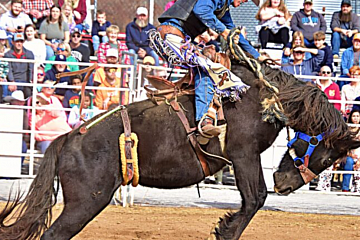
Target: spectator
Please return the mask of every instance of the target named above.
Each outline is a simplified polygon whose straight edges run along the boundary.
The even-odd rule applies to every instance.
[[[332,18],[331,22],[332,36],[331,43],[333,51],[334,58],[339,58],[340,47],[348,48],[352,46],[352,39],[353,35],[359,32],[360,28],[360,20],[356,13],[352,13],[351,0],[342,0],[341,5],[341,11],[334,12]]]
[[[320,88],[327,96],[329,100],[341,100],[340,90],[337,84],[330,79],[318,79],[317,83]],[[319,76],[324,77],[330,77],[332,76],[332,72],[329,66],[325,65],[326,66],[322,66],[319,73]],[[333,103],[334,107],[340,111],[341,109],[341,104],[339,103]]]
[[[118,50],[119,56],[119,63],[121,60],[123,51],[128,51],[127,45],[122,42],[117,40],[118,35],[119,31],[119,27],[115,25],[111,25],[106,29],[106,33],[109,40],[107,43],[101,43],[99,46],[97,55],[99,64],[100,63],[106,63],[106,54],[108,49],[113,48]],[[125,56],[124,60],[124,64],[130,64],[130,60],[128,56]]]
[[[63,109],[62,105],[59,99],[54,96],[55,88],[50,86],[51,87],[42,87],[41,93],[37,95],[37,107],[44,107],[47,109],[37,109],[34,121],[35,121],[35,131],[53,131],[58,133],[35,133],[35,139],[37,142],[37,148],[42,152],[40,153],[45,153],[45,151],[52,141],[61,135],[72,130],[68,124],[67,125],[65,111],[58,109]],[[46,84],[53,85],[54,81],[47,80],[43,83]],[[32,119],[30,117],[29,124],[31,126]]]
[[[27,99],[24,98],[24,93],[20,90],[16,90],[9,96],[5,97],[4,101],[10,103],[10,105],[24,106],[27,100]],[[23,113],[23,130],[27,130],[29,129],[27,112],[24,108]],[[22,153],[26,153],[27,151],[27,145],[25,140],[26,134],[23,134],[22,147]],[[25,157],[21,157],[21,163],[23,164]]]
[[[90,91],[85,91],[85,97],[81,116],[85,121],[89,120],[93,117],[100,113],[99,109],[97,107],[93,106],[93,100],[94,96],[93,93],[89,92]],[[69,125],[75,128],[79,127],[82,123],[84,123],[80,118],[80,105],[81,97],[80,95],[79,104],[74,106],[73,106],[69,115],[68,121]]]
[[[151,49],[149,45],[150,43],[148,35],[148,31],[156,28],[152,24],[148,23],[148,10],[144,7],[138,7],[136,13],[136,17],[133,22],[129,23],[126,27],[126,44],[130,52],[138,55],[139,58],[142,59],[146,56],[152,56],[155,60],[155,65],[158,66],[159,64],[159,58],[155,52]],[[133,65],[133,59],[132,62]]]
[[[120,95],[118,90],[97,90],[95,99],[95,103],[98,108],[103,110],[107,110],[110,105],[113,104],[120,104]],[[116,77],[116,73],[117,69],[114,67],[106,67],[104,68],[105,74],[105,81],[99,86],[102,87],[116,88],[120,87],[120,79]]]
[[[80,75],[75,75],[70,77],[70,82],[72,86],[79,86],[79,88],[71,89],[66,90],[63,101],[62,102],[64,108],[71,108],[79,104],[79,98],[81,90],[82,80],[82,76]]]
[[[51,69],[46,72],[44,80],[46,81],[47,80],[55,81],[58,83],[56,84],[65,85],[70,85],[70,78],[68,77],[62,77],[58,80],[56,77],[57,73],[70,72],[67,68],[66,61],[66,56],[62,55],[56,55],[55,61],[64,62],[63,64],[54,64]],[[62,101],[64,97],[66,90],[65,88],[58,88],[55,93],[56,93],[56,97],[57,97]]]
[[[283,52],[281,63],[284,64],[288,63],[290,59],[291,53],[291,49],[292,49],[296,46],[303,46],[305,45],[304,41],[304,37],[301,31],[298,31],[294,33],[292,38],[292,42],[287,43]],[[305,54],[305,60],[309,59],[311,58],[311,54],[307,52]]]
[[[37,35],[35,25],[31,24],[25,27],[25,38],[24,47],[29,50],[34,54],[35,60],[39,61],[43,63],[45,61],[46,57],[46,47],[44,41],[41,40],[37,38]]]
[[[359,156],[360,158],[359,152],[360,148],[352,150],[351,149],[346,159],[344,167],[344,171],[353,171],[354,169],[354,164],[359,161]],[[348,123],[353,124],[360,124],[360,112],[357,110],[352,110],[350,114],[348,119]],[[350,182],[352,174],[344,174],[343,176],[342,187],[342,191],[345,192],[349,192],[350,190]],[[356,135],[356,139],[359,140],[359,136],[360,128],[357,126],[350,126],[350,131],[351,131]],[[356,168],[358,168],[358,164],[357,163]]]
[[[66,58],[66,62],[78,62],[71,54],[71,49],[69,44],[62,42],[61,41],[58,45],[56,55],[50,58],[49,61],[55,61],[57,55],[64,55]],[[77,65],[69,65],[68,64],[67,69],[72,72],[74,71],[78,71],[79,70],[79,66]],[[53,64],[47,63],[45,66],[45,72],[49,71],[52,68]]]
[[[343,52],[341,62],[341,76],[339,77],[350,77],[350,73],[349,71],[352,66],[359,66],[360,62],[360,33],[358,33],[353,36],[352,44],[353,43],[351,47],[348,48]],[[337,82],[341,90],[344,85],[350,83],[347,81],[341,81],[343,80]]]
[[[69,28],[69,32],[72,32],[73,30],[76,26],[75,20],[74,18],[72,5],[69,3],[64,3],[66,4],[62,5],[61,9],[64,21],[68,24]]]
[[[257,32],[259,32],[259,37],[262,49],[265,49],[268,42],[282,43],[284,47],[289,41],[289,30],[291,15],[287,9],[283,0],[266,0],[260,8],[256,15],[256,19],[260,21],[260,25],[256,27]]]
[[[304,8],[297,12],[293,15],[290,23],[291,25],[291,29],[294,33],[296,31],[300,31],[303,33],[306,47],[314,47],[314,33],[320,31],[325,34],[327,28],[325,19],[324,19],[323,15],[313,10],[313,0],[304,0],[303,4]]]
[[[26,13],[22,12],[22,0],[11,0],[11,9],[5,13],[1,15],[0,22],[0,28],[1,30],[5,30],[10,41],[13,38],[14,34],[19,33],[23,33],[24,31],[25,26],[32,23],[31,19],[29,17]]]
[[[322,50],[307,48],[304,46],[294,46],[296,47],[292,50],[293,52],[293,58],[295,59],[288,61],[290,62],[286,64],[281,67],[283,71],[287,72],[288,73],[296,75],[315,75],[315,70],[319,65],[322,61],[324,56],[324,52]],[[314,55],[313,57],[307,60],[304,60],[305,52],[308,52]],[[304,81],[310,81],[312,80],[306,79],[301,79]]]
[[[34,64],[33,63],[13,62],[9,62],[9,73],[7,78],[9,82],[16,82],[29,83],[32,81],[32,77]],[[12,49],[5,54],[5,58],[10,58],[23,59],[34,60],[34,54],[28,50],[23,47],[24,41],[24,33],[18,33],[14,35],[13,41],[13,45]],[[24,93],[26,98],[30,96],[32,92],[31,87],[18,86],[14,85],[8,85],[8,91],[13,92],[16,90],[22,90]]]
[[[50,17],[50,8],[54,5],[53,0],[23,0],[23,4],[24,12],[29,15],[38,30],[43,20],[45,20],[49,15]]]
[[[58,5],[59,3],[60,7],[64,5],[64,3],[68,3],[72,6],[73,12],[74,18],[75,16],[75,21],[77,25],[83,23],[86,17],[87,13],[87,7],[86,0],[58,0]]]
[[[41,24],[39,32],[41,34],[40,37],[45,43],[47,52],[46,59],[50,59],[54,54],[58,46],[59,42],[69,43],[69,28],[67,23],[62,19],[61,9],[58,5],[54,5],[51,9],[49,17]]]
[[[106,55],[106,63],[109,64],[117,64],[118,62],[119,53],[118,53],[117,49],[115,49],[111,48],[107,50]],[[99,67],[101,68],[96,69],[94,79],[94,86],[99,86],[99,85],[104,83],[105,81],[105,74],[104,67]],[[117,70],[117,77],[119,77],[120,79],[121,74],[121,70],[119,67]]]
[[[9,63],[5,61],[0,61],[0,82],[7,82],[7,77],[9,70]],[[8,96],[7,92],[8,88],[8,86],[6,85],[0,85],[0,103],[4,102],[3,101],[3,95],[6,96]],[[0,54],[4,53],[5,49],[5,46],[0,43]]]
[[[97,53],[100,43],[104,43],[108,42],[108,38],[106,34],[106,30],[111,24],[110,22],[106,20],[106,15],[105,11],[101,10],[98,10],[97,12],[96,19],[93,23],[92,26],[92,31],[91,36],[92,34],[93,45],[95,53],[96,56],[97,54]]]
[[[344,116],[348,116],[346,115],[351,112],[353,105],[354,104],[349,104],[344,102],[347,101],[354,101],[356,97],[360,96],[360,81],[359,83],[360,77],[360,67],[358,66],[352,66],[349,71],[351,78],[355,81],[351,81],[350,83],[343,86],[341,92],[341,99],[342,101],[341,106],[341,110]]]
[[[5,47],[4,51],[0,53],[0,57],[3,58],[6,52],[10,50],[10,45],[8,40],[8,36],[6,34],[5,30],[0,30],[0,44],[3,44],[1,45]]]
[[[90,51],[88,47],[85,44],[81,43],[82,37],[81,32],[79,28],[76,28],[72,31],[71,36],[71,40],[70,44],[71,50],[71,55],[79,62],[85,63],[89,63],[90,61]],[[78,69],[83,69],[87,67],[85,66],[80,66],[81,67]]]
[[[45,72],[43,67],[39,66],[37,69],[37,84],[43,84],[45,76]],[[38,93],[42,92],[41,91],[42,86],[41,88],[41,86],[37,86],[36,90],[37,90]],[[29,103],[28,105],[30,105]]]
[[[164,11],[167,11],[173,4],[174,6],[174,3],[178,0],[173,0],[169,2],[168,2],[165,7]]]
[[[325,43],[325,33],[321,31],[319,31],[314,33],[314,44],[317,49],[324,51],[324,56],[323,60],[320,64],[319,68],[314,71],[319,72],[320,72],[320,68],[323,66],[328,66],[333,72],[333,58],[332,51],[331,47],[326,44],[328,43]]]

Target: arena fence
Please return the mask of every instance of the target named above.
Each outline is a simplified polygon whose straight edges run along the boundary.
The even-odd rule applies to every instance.
[[[30,147],[26,154],[19,151],[16,153],[8,153],[6,150],[7,146],[0,148],[0,177],[23,178],[33,178],[36,176],[35,171],[35,159],[40,159],[44,156],[35,149],[35,133],[50,133],[43,131],[35,131],[35,123],[33,120],[29,130],[5,128],[0,122],[0,134],[1,138],[14,134],[26,134],[30,136]],[[142,82],[143,77],[146,73],[145,68],[150,67],[140,64],[136,70],[133,66],[125,65],[99,64],[99,66],[117,67],[123,69],[128,76],[128,88],[106,88],[87,86],[86,90],[117,90],[123,92],[129,92],[129,103],[146,99],[147,98],[143,86],[147,84],[146,80]],[[272,146],[262,154],[262,163],[268,190],[272,191],[273,182],[272,175],[277,169],[280,160],[286,149],[286,133],[282,132]],[[24,83],[0,82],[0,85],[8,85],[27,86],[33,88],[32,102],[31,106],[21,106],[0,104],[0,110],[9,110],[14,109],[31,110],[32,118],[34,119],[36,109],[47,109],[43,107],[36,107],[36,91],[34,91],[38,86],[49,87],[49,85],[37,83],[37,67],[43,63],[32,60],[4,59],[0,60],[11,62],[26,62],[34,64],[33,83]],[[11,164],[13,158],[25,157],[28,161],[29,168],[27,172],[20,174],[7,174],[7,169]],[[166,78],[170,75],[172,80],[180,79],[186,72],[187,70],[150,66],[158,74],[162,72]],[[357,171],[326,171],[336,174],[353,174],[358,173]],[[72,89],[76,88],[80,88],[80,86],[57,85],[56,88]],[[348,103],[351,104],[360,104],[360,102],[354,101],[345,101],[339,100],[329,102],[338,102],[342,104]],[[296,77],[317,80],[325,77],[311,76],[298,76]],[[331,77],[332,80],[359,81],[355,79]],[[69,65],[90,66],[90,63],[76,63],[66,62]],[[64,62],[46,61],[45,63],[64,63]],[[349,193],[333,192],[329,194],[349,194]],[[306,186],[301,190],[308,190],[310,186]],[[65,108],[64,111],[70,111],[70,108]],[[54,109],[55,110],[63,110],[61,109]],[[359,194],[351,193],[352,194],[358,195]]]

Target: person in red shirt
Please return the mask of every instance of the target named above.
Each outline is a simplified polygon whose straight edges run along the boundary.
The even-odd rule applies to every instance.
[[[329,100],[341,100],[340,90],[339,87],[336,83],[329,79],[319,79],[317,83],[320,88],[327,96]],[[320,69],[319,76],[326,77],[330,77],[332,76],[332,72],[329,66],[325,65]],[[334,107],[340,111],[341,107],[341,104],[339,103],[333,103]]]

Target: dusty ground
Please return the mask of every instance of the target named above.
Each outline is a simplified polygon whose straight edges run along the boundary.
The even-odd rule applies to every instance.
[[[151,207],[141,207],[137,206],[130,208],[125,208],[113,206],[109,206],[88,225],[74,240],[122,240],[155,239],[169,240],[182,239],[206,239],[210,231],[214,224],[226,211],[221,209],[187,208]],[[360,239],[360,217],[352,216],[329,215],[313,214],[302,214],[268,211],[259,211],[243,234],[242,240],[295,240],[299,239],[310,240],[330,240],[347,239],[351,240]],[[56,214],[60,212],[61,207],[57,207]]]
[[[137,206],[130,208],[125,208],[114,206],[109,206],[79,233],[73,240],[136,240],[159,239],[163,240],[196,239],[202,240],[207,238],[214,224],[220,216],[226,213],[226,210],[220,209],[188,208],[152,207],[143,207]],[[274,211],[259,211],[243,234],[241,240],[296,240],[300,239],[307,240],[332,240],[347,239],[351,240],[360,239],[360,217],[356,216],[311,214],[303,214]],[[57,217],[61,213],[62,206],[58,204],[55,208],[54,212]],[[4,203],[0,203],[0,209],[4,208]]]

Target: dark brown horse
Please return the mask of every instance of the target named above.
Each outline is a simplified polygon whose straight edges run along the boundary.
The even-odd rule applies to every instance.
[[[119,113],[116,112],[90,129],[86,134],[80,134],[78,129],[55,140],[47,150],[38,174],[31,186],[28,194],[22,202],[16,201],[6,207],[0,215],[0,239],[14,240],[23,239],[34,239],[42,234],[41,240],[53,239],[60,240],[70,239],[83,229],[88,223],[108,205],[115,191],[122,182],[120,163],[118,138],[123,131],[123,126]],[[242,97],[241,101],[234,102],[224,99],[223,107],[228,126],[226,138],[226,154],[233,164],[237,187],[240,192],[242,201],[239,212],[228,214],[220,220],[218,226],[213,234],[218,239],[238,239],[254,215],[264,204],[267,194],[260,158],[260,154],[272,144],[285,123],[272,118],[273,124],[263,121],[263,107],[261,103],[267,93],[263,85],[246,66],[234,63],[232,71],[251,87]],[[170,189],[183,187],[198,183],[204,179],[202,168],[187,139],[185,130],[176,114],[165,104],[156,107],[150,100],[129,104],[128,109],[132,129],[139,137],[138,151],[140,178],[140,184],[144,186]],[[351,148],[359,147],[359,143],[352,140],[345,123],[340,114],[328,101],[325,95],[316,87],[307,85],[290,75],[263,65],[264,74],[279,90],[279,97],[288,120],[287,124],[296,130],[311,135],[324,134],[324,139],[315,149],[310,158],[309,168],[315,173],[319,173]],[[275,175],[276,188],[278,192],[286,194],[305,184],[287,152],[284,157],[279,170]],[[51,226],[51,209],[55,202],[59,180],[63,190],[64,210]],[[191,125],[195,127],[194,118],[194,100],[192,96],[182,96],[178,100],[184,108]],[[207,152],[222,155],[218,139],[212,139],[206,147]],[[299,139],[292,145],[299,157],[306,151],[307,143]],[[224,167],[224,163],[208,158],[210,171],[212,175]],[[15,223],[6,224],[6,218],[20,205],[20,211]]]

